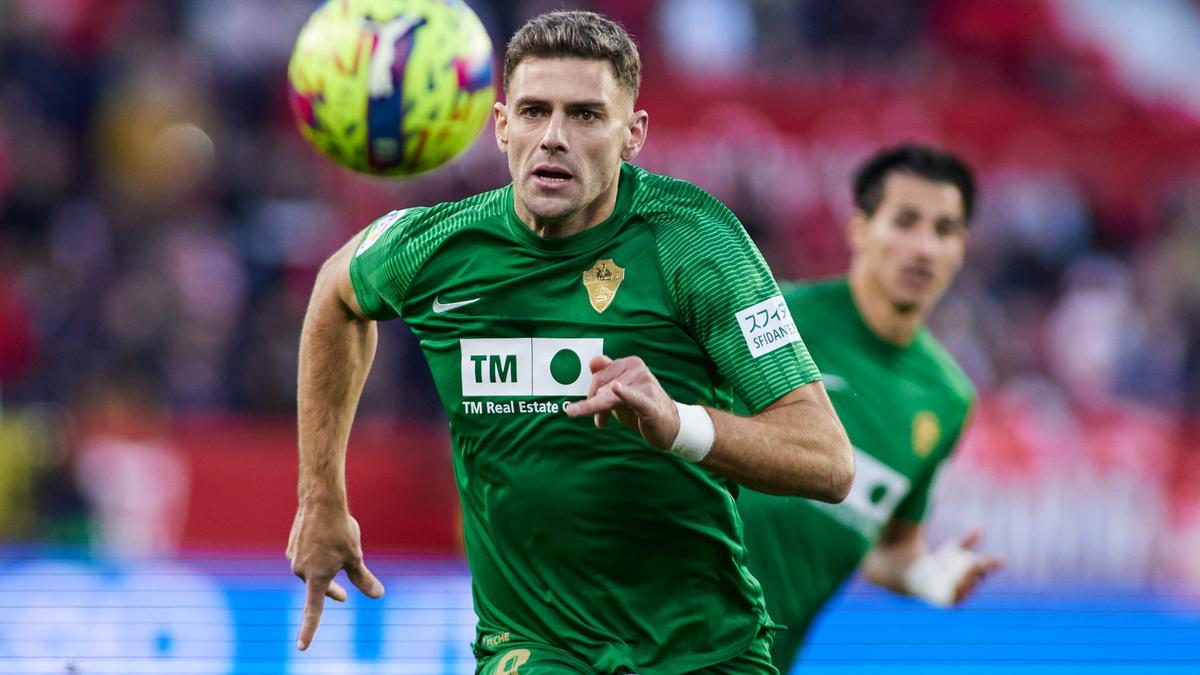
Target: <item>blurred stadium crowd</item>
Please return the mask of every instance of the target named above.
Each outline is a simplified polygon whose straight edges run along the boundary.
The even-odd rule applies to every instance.
[[[1129,518],[1143,523],[1145,499],[1161,499],[1163,523],[1200,523],[1200,506],[1182,494],[1200,473],[1192,421],[1200,408],[1200,83],[1200,1],[985,0],[605,0],[594,2],[471,0],[495,40],[510,34],[528,15],[553,7],[589,5],[622,21],[644,48],[643,103],[652,117],[645,167],[695,181],[721,197],[742,218],[780,279],[837,273],[847,258],[839,227],[850,212],[849,173],[881,144],[912,138],[947,145],[976,164],[981,182],[981,210],[971,228],[970,261],[937,316],[935,329],[989,400],[979,424],[995,432],[968,446],[991,480],[1004,472],[996,466],[1039,464],[1060,456],[1077,476],[1080,464],[1146,477],[1150,490],[1129,490]],[[488,135],[456,164],[413,182],[389,183],[356,178],[318,158],[297,135],[287,107],[285,69],[293,39],[315,2],[267,0],[0,0],[0,400],[10,413],[49,403],[132,438],[154,436],[172,415],[286,415],[293,410],[298,331],[317,266],[340,242],[390,208],[452,199],[508,182],[506,167]],[[440,408],[416,346],[402,325],[386,326],[363,413],[436,419]],[[0,475],[0,537],[50,536],[41,516],[15,516],[19,503],[36,504],[39,513],[83,513],[97,491],[64,462],[22,494]],[[70,459],[87,444],[54,423],[40,431]],[[1090,432],[1141,438],[1098,457]],[[1101,509],[1112,485],[1099,482],[1074,504]],[[1146,564],[1131,573],[1145,577],[1157,570],[1151,541]]]

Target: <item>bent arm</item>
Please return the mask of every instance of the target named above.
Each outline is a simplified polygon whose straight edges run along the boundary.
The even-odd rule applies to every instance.
[[[755,415],[741,416],[713,409],[706,409],[713,421],[715,436],[712,448],[700,464],[752,489],[767,493],[798,496],[836,503],[842,501],[849,492],[854,473],[854,460],[850,443],[822,384],[818,381],[798,387]]]
[[[298,386],[299,482],[298,489],[300,502],[346,509],[345,458],[349,433],[361,393],[376,351],[377,331],[376,323],[366,317],[359,306],[351,282],[349,268],[358,234],[322,265],[304,319],[300,345]]]
[[[674,453],[751,488],[768,493],[800,496],[831,502],[841,502],[849,492],[855,470],[852,448],[822,384],[817,380],[795,388],[753,416],[740,416],[714,409],[684,406],[700,416],[686,421],[680,418],[681,409],[669,396],[641,358],[634,356],[614,360],[605,356],[595,356],[588,365],[594,374],[587,399],[567,406],[567,414],[574,417],[594,415],[597,427],[604,427],[611,411],[623,425],[636,430],[655,448]],[[678,452],[680,439],[692,436],[702,446],[696,454]]]

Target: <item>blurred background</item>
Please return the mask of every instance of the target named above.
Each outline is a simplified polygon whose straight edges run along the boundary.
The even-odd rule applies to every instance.
[[[318,157],[298,135],[286,104],[286,58],[315,0],[0,0],[0,672],[468,672],[473,620],[443,416],[415,341],[400,322],[385,325],[350,449],[351,498],[369,556],[390,587],[386,600],[328,609],[313,650],[301,656],[292,647],[304,599],[282,555],[295,501],[294,385],[300,324],[317,267],[342,241],[390,209],[459,198],[509,182],[489,129],[462,159],[417,181],[389,182],[360,178]],[[726,202],[745,223],[780,280],[840,273],[848,259],[841,228],[851,209],[849,179],[855,166],[882,145],[913,139],[946,146],[973,163],[982,188],[967,264],[933,324],[982,393],[973,428],[939,484],[930,523],[935,541],[980,525],[1010,566],[963,609],[943,613],[881,594],[856,581],[839,597],[813,636],[804,672],[1042,672],[1200,672],[1200,187],[1200,0],[610,0],[593,2],[470,0],[499,49],[527,16],[558,7],[592,7],[621,21],[641,45],[645,69],[640,106],[650,111],[651,131],[640,165],[696,182]]]

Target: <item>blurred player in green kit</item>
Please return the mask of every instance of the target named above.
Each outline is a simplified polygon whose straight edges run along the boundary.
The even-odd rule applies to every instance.
[[[648,113],[635,109],[641,62],[630,36],[614,23],[590,12],[554,12],[531,19],[507,44],[503,103],[495,104],[495,141],[508,160],[512,184],[457,202],[398,210],[379,219],[327,261],[318,277],[301,335],[298,401],[300,459],[299,504],[287,551],[294,572],[305,580],[308,594],[297,646],[307,648],[316,631],[325,596],[344,601],[347,591],[332,580],[341,569],[364,594],[379,598],[384,588],[364,565],[359,529],[347,506],[344,464],[349,427],[374,354],[377,321],[402,317],[417,335],[447,414],[478,628],[474,646],[478,674],[596,673],[769,675],[772,631],[758,583],[748,572],[735,498],[739,483],[769,492],[833,501],[843,499],[854,475],[852,450],[762,256],[729,210],[695,186],[629,165],[647,137]],[[745,417],[729,413],[734,394],[750,408]]]
[[[855,212],[847,229],[852,258],[848,276],[811,284],[784,286],[783,293],[855,449],[856,474],[850,495],[839,505],[822,504],[797,497],[779,497],[746,490],[739,497],[752,573],[762,584],[770,616],[788,629],[777,634],[772,649],[774,665],[787,673],[817,612],[860,564],[867,579],[884,588],[946,607],[962,601],[984,577],[1001,566],[1000,558],[972,553],[980,532],[930,551],[921,528],[934,475],[959,440],[975,398],[974,387],[925,325],[925,320],[962,265],[974,199],[974,179],[968,166],[952,154],[919,145],[904,145],[875,154],[857,173],[854,184]]]

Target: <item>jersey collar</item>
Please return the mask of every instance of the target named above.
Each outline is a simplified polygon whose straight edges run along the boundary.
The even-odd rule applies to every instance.
[[[514,204],[513,185],[509,184],[505,197],[507,208],[507,224],[516,239],[529,247],[542,252],[553,254],[574,254],[593,250],[616,234],[628,219],[638,181],[636,173],[630,164],[623,163],[620,170],[617,199],[612,214],[602,222],[583,231],[567,237],[557,238],[543,237],[533,232],[515,213]]]

